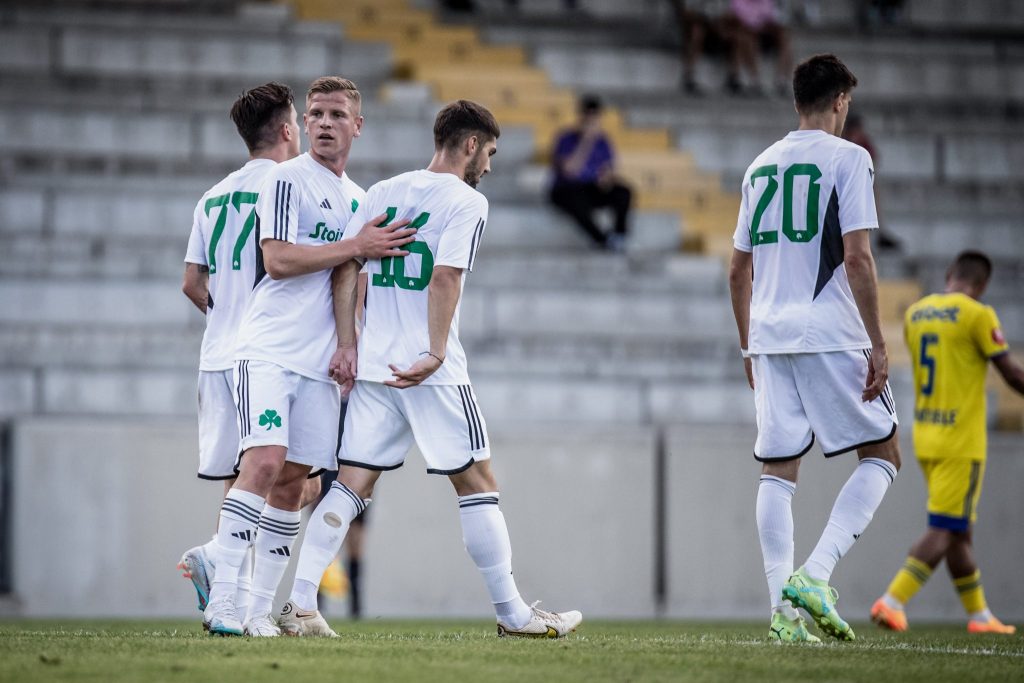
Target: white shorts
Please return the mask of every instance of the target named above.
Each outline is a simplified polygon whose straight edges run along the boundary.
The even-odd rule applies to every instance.
[[[340,389],[336,383],[313,380],[267,361],[236,361],[234,373],[236,410],[240,439],[234,469],[237,473],[242,452],[254,447],[275,445],[287,448],[287,461],[310,466],[315,473],[322,469],[334,469],[341,406]]]
[[[470,385],[420,385],[404,389],[398,389],[374,382],[357,381],[349,397],[338,461],[339,465],[345,465],[380,471],[400,468],[414,440],[419,447],[427,464],[427,473],[449,475],[463,472],[476,462],[489,459],[490,455],[486,424],[477,407],[477,401]]]
[[[816,437],[826,457],[831,457],[862,447],[886,441],[894,435],[898,422],[890,388],[887,384],[881,395],[867,404],[860,399],[867,377],[869,352],[857,350],[820,353],[755,355],[752,360],[758,433],[753,456],[759,461],[778,461],[799,458],[810,449]]]
[[[233,369],[222,371],[200,371],[198,376],[199,478],[210,480],[222,480],[235,478],[234,465],[237,457],[239,439],[236,410],[233,395]]]

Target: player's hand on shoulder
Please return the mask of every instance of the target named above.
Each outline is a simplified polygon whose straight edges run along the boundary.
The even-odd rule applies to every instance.
[[[388,364],[395,379],[384,383],[388,386],[402,389],[418,385],[439,369],[442,363],[437,357],[428,354],[423,356],[407,370],[402,370],[397,365]]]
[[[357,361],[357,347],[339,347],[334,353],[329,363],[328,372],[329,377],[336,381],[341,387],[342,396],[347,396],[353,387],[356,375]]]
[[[869,358],[868,372],[865,389],[862,393],[862,401],[869,402],[875,399],[881,394],[885,387],[888,379],[888,366],[887,351],[885,345],[872,347]]]
[[[411,222],[408,218],[380,227],[387,218],[387,214],[381,214],[368,221],[362,228],[356,237],[359,247],[359,253],[364,257],[370,259],[377,259],[390,256],[402,257],[409,253],[400,248],[415,240],[416,230],[404,227]]]

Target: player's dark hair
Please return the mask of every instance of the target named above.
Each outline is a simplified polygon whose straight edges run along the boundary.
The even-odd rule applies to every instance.
[[[588,93],[581,96],[578,104],[579,112],[584,115],[600,113],[603,108],[603,104],[599,96],[589,93]]]
[[[479,135],[481,143],[500,138],[500,128],[493,114],[481,104],[467,100],[459,100],[445,106],[437,115],[433,130],[436,150],[455,148],[471,135]]]
[[[826,110],[839,95],[850,91],[858,84],[858,80],[846,66],[833,54],[819,54],[806,59],[795,68],[793,79],[793,90],[797,110],[802,114],[811,114]]]
[[[954,279],[964,281],[977,286],[986,285],[991,276],[993,268],[991,260],[981,251],[968,250],[960,253],[951,265],[947,273],[947,279]]]
[[[287,120],[293,100],[292,90],[287,85],[271,82],[246,91],[236,100],[231,109],[230,116],[251,154],[273,145],[275,140],[275,132],[278,126]]]

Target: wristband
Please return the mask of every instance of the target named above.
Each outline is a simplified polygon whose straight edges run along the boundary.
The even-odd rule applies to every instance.
[[[419,354],[420,355],[428,355],[434,358],[439,361],[440,364],[443,364],[445,359],[440,357],[433,353],[429,351],[426,351]]]
[[[748,350],[746,349],[741,348],[740,351],[741,351],[741,355],[744,359],[748,359],[750,358],[750,354]]]

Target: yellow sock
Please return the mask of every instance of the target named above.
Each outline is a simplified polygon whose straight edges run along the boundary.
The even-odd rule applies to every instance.
[[[954,579],[954,584],[964,608],[969,615],[983,612],[987,609],[987,605],[980,577],[980,571],[977,571],[968,576]]]
[[[909,555],[907,560],[892,581],[886,593],[905,605],[920,589],[928,581],[933,571],[928,565]]]

